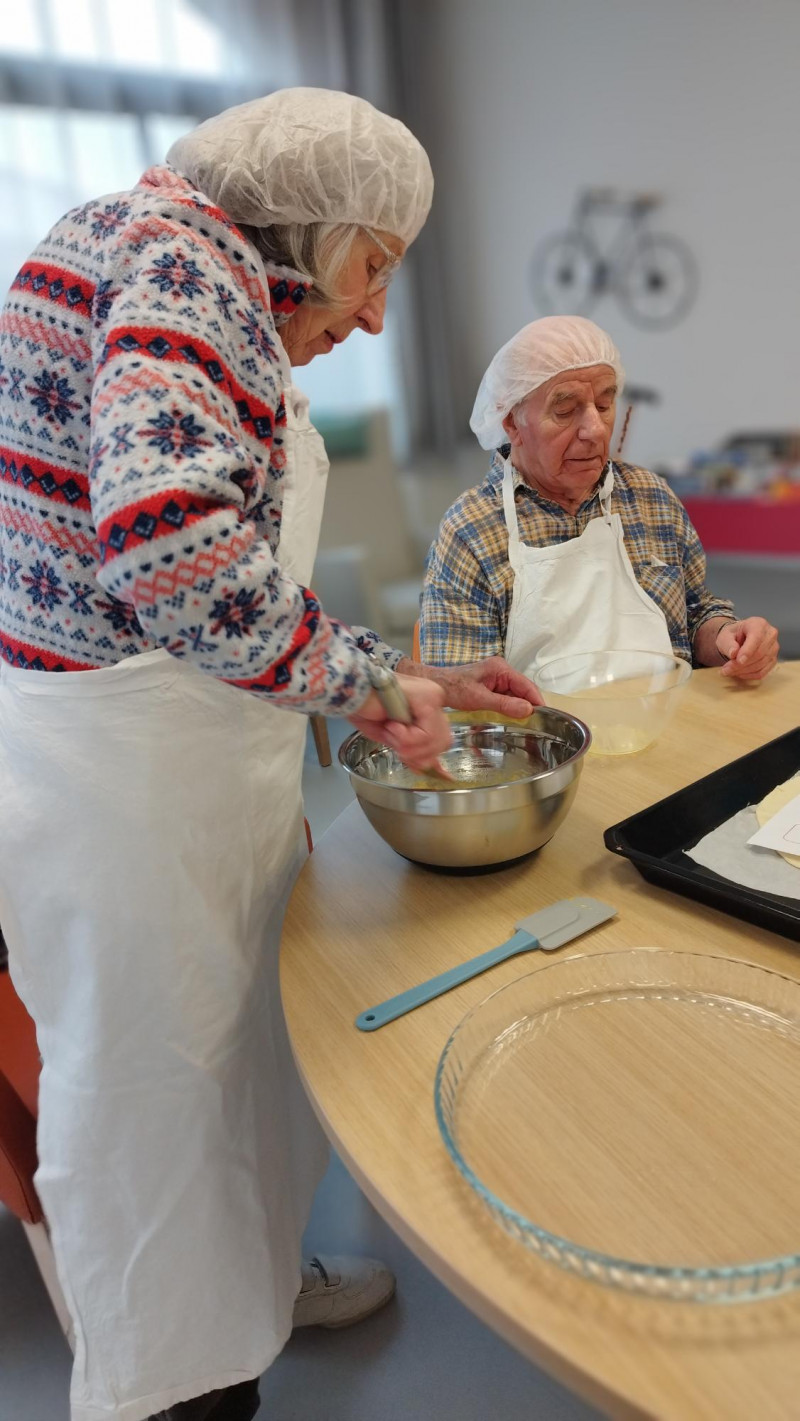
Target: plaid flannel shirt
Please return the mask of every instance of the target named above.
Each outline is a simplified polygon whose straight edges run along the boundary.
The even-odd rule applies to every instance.
[[[420,639],[422,661],[435,666],[459,665],[503,653],[513,587],[513,573],[508,560],[508,539],[502,500],[503,459],[496,453],[484,482],[462,495],[445,515],[428,556],[421,604]],[[664,612],[674,653],[690,661],[697,628],[711,617],[734,615],[731,602],[715,597],[705,585],[706,559],[697,534],[680,500],[661,477],[627,463],[615,463],[611,509],[621,515],[627,551],[638,583]],[[537,548],[560,543],[581,535],[590,520],[601,513],[597,488],[573,516],[532,489],[515,469],[515,497],[521,542]]]

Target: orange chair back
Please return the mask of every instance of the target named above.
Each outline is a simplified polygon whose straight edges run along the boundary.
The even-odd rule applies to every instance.
[[[32,1020],[15,991],[8,971],[1,971],[0,976],[0,1070],[34,1118],[37,1114],[38,1084],[40,1068],[40,1060],[34,1024]]]
[[[36,1141],[36,1116],[40,1062],[34,1025],[13,987],[9,974],[0,970],[0,1201],[24,1222],[34,1224],[42,1219],[42,1211],[33,1182],[37,1164]]]
[[[412,660],[418,663],[421,663],[420,638],[420,623],[418,619],[414,624],[412,654]]]

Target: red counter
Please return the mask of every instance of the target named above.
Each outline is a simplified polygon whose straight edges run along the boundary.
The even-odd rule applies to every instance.
[[[693,497],[683,500],[688,514],[698,533],[706,553],[740,553],[754,555],[800,556],[800,501],[781,502],[752,499],[738,499]]]

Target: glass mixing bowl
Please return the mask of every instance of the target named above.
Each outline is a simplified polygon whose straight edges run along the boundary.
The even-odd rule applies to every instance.
[[[643,750],[657,739],[672,717],[691,675],[691,665],[677,656],[643,651],[605,651],[567,656],[549,661],[537,670],[535,680],[547,704],[568,712],[588,724],[592,734],[591,753],[598,755],[625,755]]]

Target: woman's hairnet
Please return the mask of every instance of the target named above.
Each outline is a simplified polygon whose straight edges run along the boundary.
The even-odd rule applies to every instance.
[[[254,227],[325,222],[361,224],[391,233],[409,244],[424,224],[432,201],[433,175],[424,148],[404,125],[361,99],[342,92],[311,88],[291,88],[224,111],[175,142],[166,156],[171,165],[225,211],[232,221]]]
[[[491,362],[480,384],[469,424],[484,449],[495,449],[508,442],[502,423],[505,416],[524,398],[553,377],[567,371],[599,364],[609,365],[615,372],[620,394],[624,383],[624,371],[618,350],[609,336],[589,319],[571,316],[543,317],[527,325],[500,349]]]

